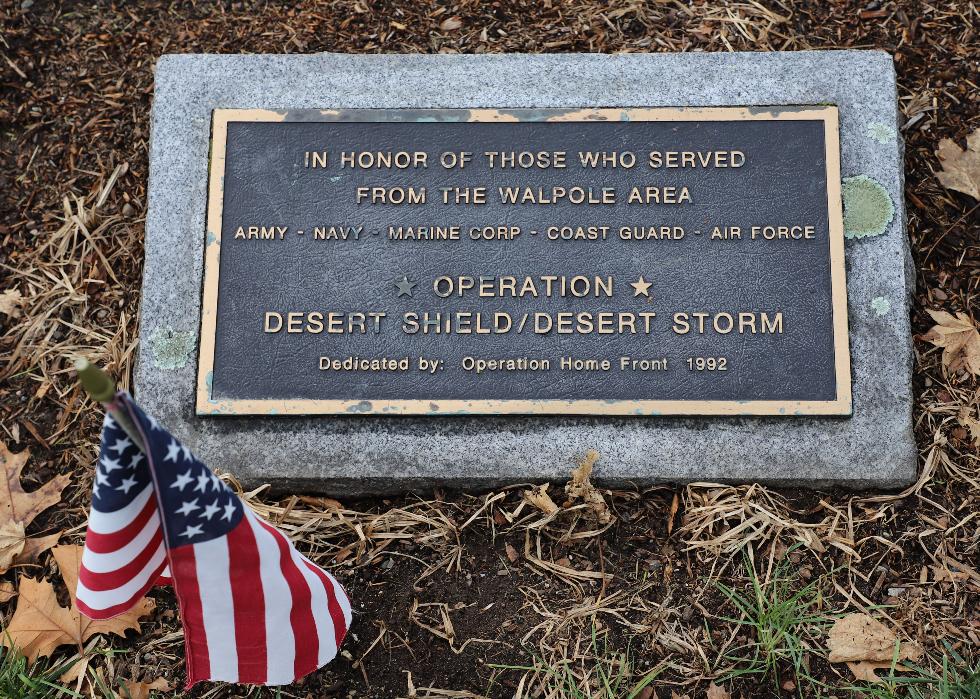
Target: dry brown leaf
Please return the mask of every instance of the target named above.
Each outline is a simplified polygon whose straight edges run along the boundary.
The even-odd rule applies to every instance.
[[[173,687],[164,678],[159,678],[151,682],[140,682],[129,680],[124,680],[121,687],[122,691],[118,695],[120,699],[149,699],[151,691],[167,692],[172,691]]]
[[[29,538],[25,536],[23,525],[12,521],[0,526],[0,573],[6,572],[12,566],[34,563],[42,552],[57,544],[62,532],[41,537]]]
[[[589,507],[595,515],[600,523],[607,524],[612,520],[612,515],[601,494],[592,484],[590,478],[594,467],[599,458],[598,452],[590,449],[571,474],[571,480],[565,487],[565,491],[571,500],[582,499]]]
[[[506,556],[511,563],[515,563],[518,559],[519,555],[515,547],[508,542],[505,542],[505,548]]]
[[[58,475],[34,491],[25,492],[21,482],[21,474],[31,454],[26,449],[15,454],[9,451],[5,444],[0,441],[0,573],[6,571],[10,566],[33,561],[39,553],[55,544],[60,534],[34,539],[25,538],[25,529],[43,510],[60,503],[61,495],[69,480],[69,475]]]
[[[969,406],[964,406],[960,411],[957,417],[959,424],[968,430],[971,436],[972,441],[978,446],[980,446],[980,421],[972,417],[972,412]]]
[[[89,666],[90,657],[85,655],[79,655],[67,670],[59,676],[59,681],[64,684],[69,685],[77,682],[86,672]]]
[[[456,15],[443,20],[439,27],[441,31],[453,31],[461,28],[463,25],[462,19]]]
[[[829,654],[828,659],[831,663],[846,662],[857,679],[863,679],[870,682],[877,682],[878,678],[873,674],[876,669],[891,667],[892,663],[904,660],[918,660],[924,651],[914,642],[899,643],[896,654],[897,636],[891,629],[880,622],[865,614],[853,613],[838,620],[830,630],[828,641]]]
[[[322,507],[327,509],[342,510],[344,509],[342,503],[335,499],[326,497],[314,496],[308,496],[300,495],[298,497],[299,501],[310,505]]]
[[[36,562],[38,556],[43,552],[49,549],[57,544],[61,535],[60,531],[50,535],[40,537],[28,538],[24,539],[24,548],[14,561],[15,564],[20,565]]]
[[[943,348],[942,363],[948,371],[957,371],[962,368],[974,375],[980,376],[980,333],[969,317],[964,313],[958,313],[954,316],[944,311],[927,311],[937,323],[921,338],[935,345]]]
[[[5,603],[11,600],[18,594],[12,582],[6,581],[0,581],[0,603]]]
[[[935,582],[949,582],[958,583],[969,579],[969,574],[963,571],[952,571],[944,567],[933,565],[930,567],[932,571],[932,577]]]
[[[20,306],[23,300],[20,291],[15,288],[4,290],[0,295],[0,312],[5,314],[12,319],[19,317],[20,313]]]
[[[952,139],[941,139],[936,153],[944,169],[938,173],[938,177],[943,186],[966,194],[980,201],[980,128],[967,137],[967,148],[963,151]]]
[[[15,647],[31,662],[42,656],[49,656],[60,645],[71,643],[80,644],[78,630],[81,623],[77,614],[73,614],[71,609],[61,607],[58,603],[53,585],[45,580],[40,581],[30,578],[22,578],[20,583],[18,604],[13,618],[7,628],[2,643],[6,648]]]
[[[20,522],[14,521],[8,521],[0,525],[0,573],[6,572],[23,552],[25,545],[25,537],[24,526]]]
[[[4,443],[0,442],[0,497],[0,526],[11,521],[18,522],[26,528],[37,515],[60,501],[62,491],[68,484],[69,476],[64,474],[55,477],[37,489],[30,492],[24,492],[21,482],[21,474],[30,455],[27,449],[15,454],[9,451]]]
[[[130,629],[140,630],[139,619],[152,611],[155,605],[154,601],[144,598],[128,611],[109,620],[91,620],[81,615],[76,607],[75,595],[82,550],[82,546],[59,546],[52,550],[70,597],[70,607],[62,607],[57,599],[54,587],[47,580],[21,579],[18,602],[14,615],[6,629],[2,642],[5,647],[16,647],[31,663],[40,657],[48,656],[61,645],[73,644],[83,653],[84,642],[94,635],[111,633],[122,636]]]
[[[873,661],[864,661],[860,662],[848,662],[847,665],[856,679],[865,681],[871,683],[877,683],[883,680],[876,675],[875,671],[881,669],[886,670],[890,669],[893,665],[891,661],[872,662]],[[908,671],[908,669],[900,665],[896,664],[893,670],[901,672]]]
[[[549,485],[550,484],[546,483],[534,488],[523,492],[524,499],[547,515],[555,514],[559,509],[547,492]]]
[[[335,554],[334,558],[335,562],[340,563],[347,559],[355,552],[356,548],[356,544],[349,544],[341,549]]]
[[[731,699],[730,693],[722,686],[717,685],[711,681],[706,692],[706,699]]]

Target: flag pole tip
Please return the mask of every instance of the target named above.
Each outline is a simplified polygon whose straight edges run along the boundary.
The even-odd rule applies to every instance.
[[[111,378],[104,372],[84,358],[78,358],[75,362],[75,367],[80,383],[93,399],[99,402],[108,402],[112,400],[115,394],[115,385]]]

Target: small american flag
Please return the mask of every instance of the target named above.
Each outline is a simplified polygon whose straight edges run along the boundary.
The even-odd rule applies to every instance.
[[[129,610],[155,583],[174,585],[184,629],[188,687],[203,679],[270,685],[288,684],[333,660],[351,621],[351,607],[343,589],[333,577],[300,554],[283,534],[258,517],[204,464],[121,391],[112,406],[130,416],[147,449],[143,454],[107,412],[104,422],[90,515],[77,591],[78,608],[91,619],[106,619]]]

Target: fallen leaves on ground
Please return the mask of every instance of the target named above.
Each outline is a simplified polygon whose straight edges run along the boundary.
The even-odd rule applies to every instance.
[[[439,29],[444,32],[459,30],[463,25],[462,19],[457,16],[453,16],[442,21],[439,26]]]
[[[51,655],[59,646],[71,644],[76,646],[80,653],[84,651],[83,643],[97,633],[123,635],[129,629],[140,630],[139,619],[152,611],[156,604],[144,597],[130,610],[109,620],[92,620],[82,616],[76,607],[75,595],[82,552],[82,546],[59,546],[52,550],[70,597],[70,607],[62,607],[57,599],[55,589],[49,581],[23,577],[20,582],[18,602],[14,615],[6,629],[2,643],[7,648],[15,647],[31,662]]]
[[[963,406],[959,412],[957,418],[960,425],[968,430],[972,440],[977,446],[980,446],[980,421],[972,417],[972,412],[969,406]]]
[[[140,682],[129,680],[124,680],[121,687],[122,691],[117,695],[120,699],[149,699],[151,691],[170,692],[174,688],[164,678],[159,678],[151,682]]]
[[[980,129],[977,129],[967,137],[967,148],[963,151],[952,139],[941,139],[936,153],[944,169],[938,173],[938,178],[943,186],[966,194],[980,201]]]
[[[537,487],[523,492],[524,499],[547,515],[555,514],[559,509],[547,492],[549,485],[547,482]]]
[[[929,566],[932,572],[932,580],[937,583],[946,582],[958,583],[969,579],[969,574],[964,571],[952,571],[945,567],[936,565]]]
[[[25,532],[23,524],[15,521],[8,521],[0,525],[0,571],[6,571],[13,565],[18,556],[22,554],[25,544]]]
[[[595,488],[590,479],[594,467],[599,458],[598,452],[590,449],[571,474],[572,478],[565,488],[566,493],[571,500],[581,499],[586,503],[599,522],[607,525],[613,518],[607,504],[599,491]]]
[[[0,295],[0,312],[5,314],[12,319],[19,317],[20,313],[20,306],[23,300],[20,291],[15,288],[4,290]]]
[[[706,699],[731,699],[730,693],[722,686],[717,685],[713,682],[711,682],[708,687],[706,693]]]
[[[18,594],[12,582],[6,581],[0,581],[0,603],[5,603],[14,598]]]
[[[828,660],[833,663],[846,662],[856,679],[872,682],[881,681],[875,674],[875,670],[891,668],[894,663],[896,670],[903,670],[897,663],[904,660],[918,660],[923,652],[920,646],[913,642],[900,643],[896,635],[890,628],[866,614],[860,613],[852,613],[838,620],[829,632],[828,645],[830,652]]]
[[[921,338],[943,349],[942,364],[949,371],[965,370],[973,375],[980,376],[980,334],[973,322],[965,313],[957,313],[955,316],[944,311],[928,310],[936,324]]]
[[[39,553],[57,542],[59,534],[27,540],[24,532],[27,526],[44,510],[59,503],[62,492],[69,482],[69,476],[64,474],[55,477],[37,489],[30,492],[24,491],[21,481],[21,475],[30,455],[29,450],[13,453],[0,441],[0,519],[0,573],[6,571],[11,565],[30,561]]]

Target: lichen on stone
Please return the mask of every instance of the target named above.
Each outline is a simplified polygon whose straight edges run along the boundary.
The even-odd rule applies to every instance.
[[[878,296],[873,298],[870,305],[873,311],[879,316],[887,315],[891,309],[891,305],[889,300],[882,296]]]
[[[170,370],[183,368],[187,364],[193,349],[194,333],[186,331],[176,331],[170,328],[157,328],[150,337],[150,347],[153,354],[154,364],[161,369]]]
[[[867,133],[868,137],[880,144],[887,144],[896,141],[896,132],[894,128],[883,123],[879,122],[872,122],[868,124]]]
[[[866,175],[853,176],[842,180],[842,190],[844,211],[843,215],[846,238],[860,238],[879,235],[885,232],[895,213],[895,209],[889,194],[881,184]]]

